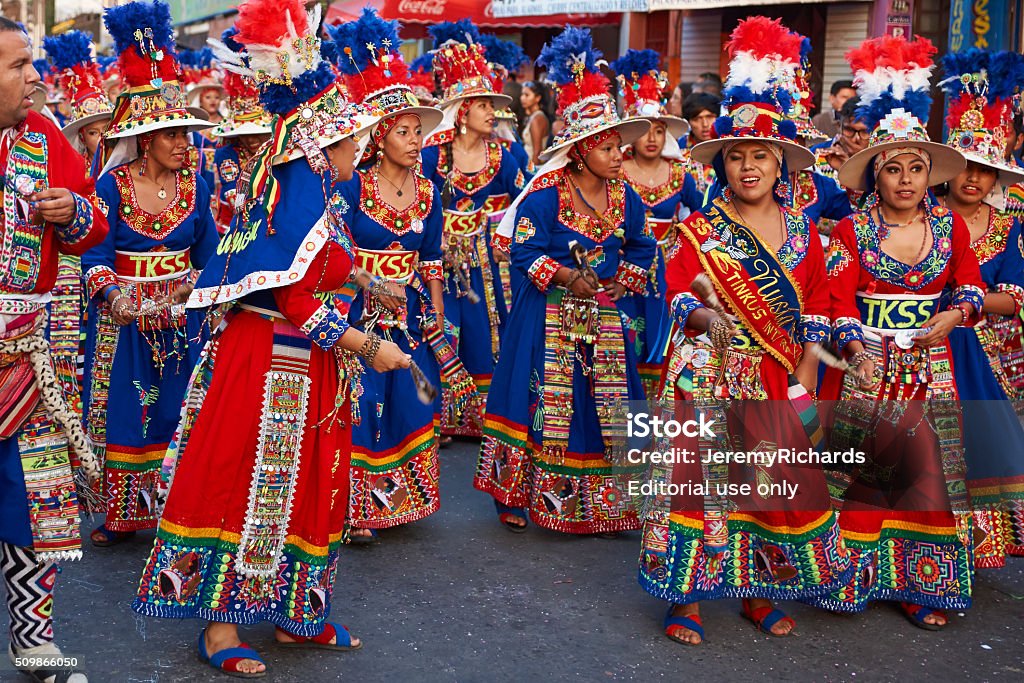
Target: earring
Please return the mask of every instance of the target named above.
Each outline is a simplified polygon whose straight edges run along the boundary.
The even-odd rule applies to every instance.
[[[467,130],[465,124],[461,124],[459,131],[461,135],[465,135],[467,134]]]
[[[148,150],[144,150],[141,158],[141,162],[139,172],[140,177],[144,176],[147,166],[148,154]]]

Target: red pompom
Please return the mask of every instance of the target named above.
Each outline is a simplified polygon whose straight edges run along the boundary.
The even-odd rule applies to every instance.
[[[290,37],[287,22],[289,16],[297,35],[302,36],[309,32],[304,0],[248,0],[238,6],[238,17],[235,23],[238,33],[234,38],[241,44],[252,44],[277,45]]]
[[[731,58],[738,52],[748,52],[756,58],[777,57],[787,61],[799,62],[802,39],[798,34],[791,32],[777,19],[772,19],[762,16],[754,16],[740,21],[730,36],[730,41],[725,45]]]

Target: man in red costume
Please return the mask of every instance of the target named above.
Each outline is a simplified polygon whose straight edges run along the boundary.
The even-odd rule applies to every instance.
[[[86,681],[85,677],[65,666],[51,666],[59,654],[52,631],[52,593],[57,571],[55,561],[81,557],[75,470],[80,464],[89,478],[97,476],[97,464],[79,423],[56,382],[46,337],[47,306],[57,273],[58,253],[80,254],[103,240],[108,223],[88,191],[83,160],[53,123],[31,109],[30,96],[40,77],[31,64],[30,40],[21,25],[0,17],[0,205],[0,372],[0,564],[10,619],[11,641],[8,654],[17,667],[49,683]],[[38,663],[48,657],[47,667]]]

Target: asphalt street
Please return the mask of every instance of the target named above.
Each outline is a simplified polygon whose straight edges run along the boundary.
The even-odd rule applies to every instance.
[[[783,640],[762,635],[740,617],[738,600],[704,604],[706,642],[697,648],[677,644],[662,636],[663,603],[647,595],[636,582],[639,531],[611,539],[569,537],[531,527],[527,534],[513,535],[498,524],[490,498],[470,488],[477,445],[462,441],[442,451],[442,510],[430,518],[397,530],[385,531],[377,545],[349,547],[342,557],[331,618],[345,624],[366,643],[361,651],[341,654],[275,648],[272,627],[263,625],[242,629],[242,638],[263,653],[273,681],[631,681],[842,680],[865,681],[1024,680],[1024,559],[1011,560],[1009,567],[979,573],[972,610],[951,614],[951,625],[938,634],[913,628],[892,605],[875,605],[864,614],[840,617],[797,604],[784,605],[798,623],[797,635]],[[200,623],[138,617],[129,607],[152,541],[151,531],[110,550],[87,547],[84,561],[65,565],[57,587],[57,637],[65,653],[81,656],[92,682],[230,681],[199,661],[194,648]],[[6,670],[0,680],[28,680]]]

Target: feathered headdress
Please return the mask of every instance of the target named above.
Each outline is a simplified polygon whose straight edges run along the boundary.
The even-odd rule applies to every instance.
[[[873,173],[868,177],[869,166],[883,161],[901,150],[924,154],[931,165],[929,185],[939,184],[956,175],[965,166],[963,156],[949,147],[930,141],[926,128],[932,100],[929,93],[930,78],[934,65],[932,58],[937,49],[923,36],[908,42],[904,37],[886,36],[866,39],[860,46],[847,52],[846,58],[854,75],[854,82],[859,98],[857,117],[871,130],[867,148],[857,153],[844,164],[839,173],[839,181],[849,189],[864,190],[873,184]]]
[[[995,169],[999,174],[1001,183],[1005,186],[1024,180],[1024,170],[1006,163],[1003,157],[1011,131],[1014,104],[1024,83],[1024,55],[1014,52],[988,52],[974,47],[962,52],[946,54],[942,59],[946,77],[940,84],[948,97],[948,107],[945,121],[948,131],[947,144],[959,150],[967,159]]]
[[[567,26],[565,30],[542,49],[537,65],[547,68],[547,79],[557,92],[558,112],[566,124],[553,139],[550,147],[541,154],[541,160],[545,161],[569,146],[580,142],[578,152],[582,157],[614,131],[620,134],[623,144],[629,144],[649,129],[650,123],[639,120],[621,121],[609,92],[610,83],[599,68],[603,62],[600,52],[594,48],[590,30]]]
[[[410,84],[413,90],[421,104],[431,105],[436,102],[434,95],[436,87],[435,76],[433,66],[433,55],[429,51],[416,58],[410,65]]]
[[[456,22],[444,22],[431,27],[429,31],[433,39],[433,67],[439,73],[442,90],[442,109],[471,98],[484,97],[491,99],[495,109],[503,108],[511,102],[511,97],[494,92],[494,82],[495,74],[486,57],[477,27],[468,19],[462,19]]]
[[[179,62],[182,68],[184,82],[189,103],[195,105],[203,90],[212,88],[223,91],[225,87],[223,83],[224,73],[216,59],[210,47],[204,47],[198,50],[179,50]]]
[[[330,167],[322,148],[364,129],[373,119],[346,101],[336,82],[331,65],[322,58],[320,40],[315,32],[320,22],[320,5],[313,5],[307,13],[303,0],[249,0],[240,6],[235,32],[227,38],[245,47],[244,54],[235,53],[224,43],[211,43],[226,68],[254,80],[264,109],[278,116],[274,121],[271,143],[253,162],[250,186],[245,196],[260,199],[267,213],[267,230],[273,232],[272,216],[280,197],[280,188],[271,170],[272,164],[283,163],[305,156],[311,168],[324,178],[325,194],[331,181]]]
[[[259,102],[259,93],[251,77],[227,70],[223,77],[223,87],[226,95],[229,113],[225,120],[211,132],[216,137],[234,137],[253,134],[271,134],[272,118]],[[243,46],[234,39],[239,29],[232,27],[222,33],[218,49],[226,49],[239,56],[244,64],[246,60]]]
[[[495,73],[494,91],[500,92],[508,75],[518,72],[522,67],[530,61],[521,46],[511,41],[504,40],[494,34],[481,34],[479,42],[483,45],[487,59]]]
[[[399,51],[398,21],[385,21],[373,8],[366,7],[357,20],[326,28],[329,35],[341,48],[337,67],[341,72],[348,91],[353,99],[383,116],[371,132],[371,143],[363,156],[364,160],[371,156],[397,119],[408,114],[419,116],[423,135],[427,135],[441,121],[441,112],[435,108],[421,106],[409,83],[409,69]]]
[[[724,84],[722,107],[726,113],[715,120],[712,139],[698,144],[690,151],[693,158],[709,165],[727,143],[745,139],[756,139],[775,144],[781,149],[789,171],[807,168],[815,159],[808,150],[795,142],[797,127],[790,118],[792,105],[791,91],[801,59],[801,36],[790,31],[778,20],[755,15],[740,21],[725,47],[731,58],[728,76]]]
[[[666,124],[670,137],[676,139],[690,131],[686,121],[680,118],[668,115],[664,108],[665,102],[664,95],[668,82],[667,74],[660,69],[661,58],[657,52],[649,49],[641,50],[630,49],[621,57],[610,64],[611,69],[616,72],[621,89],[624,105],[624,115],[628,118],[643,118],[660,121]]]
[[[77,141],[77,133],[82,127],[103,119],[109,119],[112,112],[112,107],[104,89],[97,62],[92,57],[93,46],[90,34],[75,30],[44,38],[43,47],[60,81],[70,107],[70,116],[62,131],[74,145]]]
[[[113,139],[136,135],[166,127],[209,125],[187,110],[180,80],[181,75],[176,53],[168,5],[160,0],[137,0],[127,4],[104,10],[104,22],[113,39],[118,58],[118,66],[127,89],[119,96],[106,137]]]

